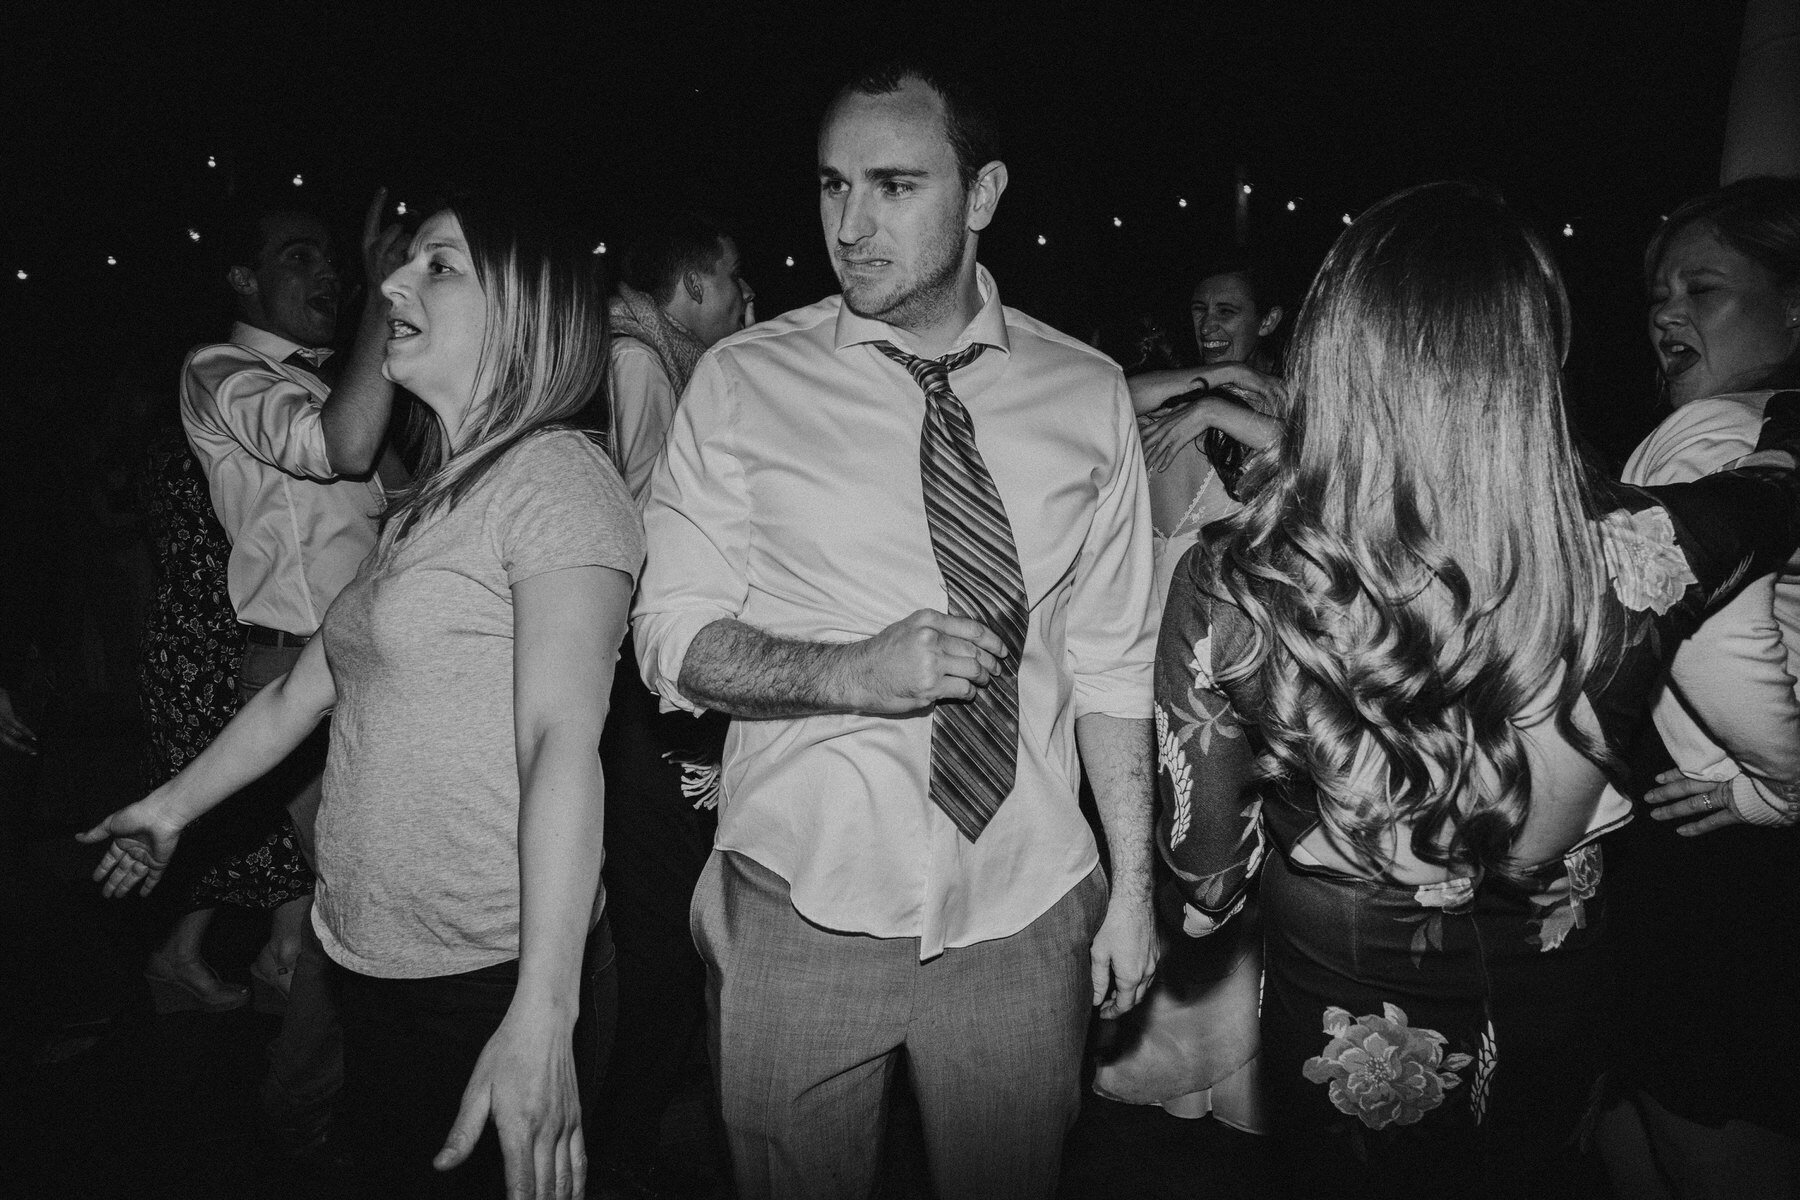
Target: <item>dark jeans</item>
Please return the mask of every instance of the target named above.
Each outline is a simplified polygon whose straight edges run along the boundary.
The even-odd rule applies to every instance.
[[[451,1172],[438,1172],[430,1165],[449,1133],[479,1055],[504,1018],[518,983],[518,961],[514,960],[471,972],[424,979],[377,979],[334,965],[331,971],[344,1029],[345,1087],[342,1114],[347,1146],[366,1197],[477,1197],[489,1200],[504,1194],[504,1162],[491,1121],[470,1158]],[[593,1098],[611,1045],[618,996],[611,934],[604,917],[588,937],[582,973],[581,1007],[573,1042],[584,1115],[584,1138],[591,1143]]]

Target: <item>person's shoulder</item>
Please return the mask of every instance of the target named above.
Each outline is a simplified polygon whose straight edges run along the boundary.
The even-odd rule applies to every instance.
[[[706,355],[722,362],[737,359],[750,359],[765,353],[779,353],[791,348],[796,342],[813,340],[820,335],[821,327],[834,327],[841,304],[841,297],[834,295],[800,308],[794,309],[730,335],[716,343]]]
[[[553,479],[569,476],[580,478],[609,474],[616,475],[616,471],[592,434],[560,425],[531,432],[507,451],[503,461],[508,471],[524,474],[534,478]]]
[[[220,383],[234,375],[249,370],[276,373],[276,367],[267,357],[250,348],[234,342],[222,342],[197,346],[189,352],[184,365],[184,375],[212,390]]]
[[[1097,349],[1024,312],[1009,306],[1002,307],[1008,338],[1016,352],[1023,348],[1028,349],[1036,356],[1042,355],[1055,366],[1091,372],[1097,379],[1123,382],[1123,372],[1115,361]]]
[[[1673,411],[1640,443],[1629,458],[1623,474],[1626,481],[1635,484],[1676,482],[1669,472],[1678,470],[1685,478],[1709,473],[1748,452],[1757,442],[1770,391],[1718,395],[1692,401]]]

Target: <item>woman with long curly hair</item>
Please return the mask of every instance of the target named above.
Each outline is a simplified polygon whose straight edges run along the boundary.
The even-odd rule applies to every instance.
[[[1629,807],[1604,801],[1673,646],[1744,576],[1779,563],[1800,539],[1800,498],[1789,445],[1762,466],[1667,490],[1608,486],[1587,472],[1571,441],[1559,379],[1569,324],[1561,277],[1543,244],[1495,197],[1469,185],[1438,183],[1380,202],[1339,237],[1296,322],[1283,439],[1249,464],[1246,506],[1177,569],[1159,647],[1160,841],[1185,899],[1185,931],[1206,935],[1238,913],[1259,870],[1267,969],[1262,1007],[1264,1070],[1296,1195],[1554,1196],[1587,1184],[1565,1174],[1563,1158],[1602,1069],[1604,966],[1596,949],[1605,911],[1599,836],[1629,818]]]
[[[185,824],[273,765],[329,712],[333,723],[317,835],[319,887],[312,921],[332,962],[344,1031],[345,1119],[357,1168],[371,1196],[499,1194],[538,1196],[581,1194],[585,1162],[580,1093],[589,1089],[610,1038],[612,958],[600,882],[603,787],[597,751],[634,577],[644,557],[641,524],[618,472],[579,425],[604,380],[604,305],[588,255],[527,215],[464,200],[439,211],[419,229],[408,260],[381,285],[391,304],[385,375],[422,399],[437,423],[414,483],[390,503],[377,544],[291,672],[253,699],[207,749],[171,781],[81,836],[112,842],[95,873],[109,896],[155,885]]]

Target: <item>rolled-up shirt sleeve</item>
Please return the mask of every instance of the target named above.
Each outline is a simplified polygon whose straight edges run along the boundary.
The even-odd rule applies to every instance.
[[[1075,685],[1074,708],[1076,716],[1098,714],[1131,719],[1149,719],[1153,714],[1153,681],[1159,598],[1154,595],[1153,538],[1145,467],[1129,397],[1122,376],[1117,379],[1112,401],[1117,413],[1115,446],[1108,477],[1103,483],[1072,586],[1067,618],[1067,653]]]
[[[715,355],[704,356],[675,415],[664,449],[653,470],[644,518],[648,556],[632,621],[634,643],[644,683],[662,698],[664,712],[677,708],[697,713],[704,709],[681,694],[676,684],[693,637],[713,621],[736,618],[743,610],[748,589],[746,561],[751,529],[749,503],[742,463],[733,448],[734,402],[727,369]]]
[[[195,385],[187,392],[200,422],[219,427],[256,459],[293,477],[329,483],[339,477],[329,461],[322,415],[323,401],[301,384],[263,365],[244,367],[241,356],[227,353],[197,355],[192,365]]]

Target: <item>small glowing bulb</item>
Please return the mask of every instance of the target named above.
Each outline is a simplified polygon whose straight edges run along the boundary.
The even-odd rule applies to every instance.
[[[1047,240],[1045,236],[1041,234],[1037,236],[1036,241],[1038,245],[1043,246],[1047,244]]]
[[[1289,200],[1286,204],[1286,210],[1290,212],[1296,211],[1297,206],[1297,202],[1293,200]]]
[[[193,242],[199,242],[202,238],[197,228],[189,227],[186,232],[189,239]]]
[[[785,257],[785,266],[791,268],[795,265],[795,260],[793,256],[790,255]]]
[[[406,202],[402,201],[397,203],[396,208],[396,213],[403,216],[407,214],[407,207]]]
[[[1562,235],[1565,237],[1574,237],[1574,230],[1572,224],[1565,224],[1562,229]]]
[[[216,168],[217,164],[216,157],[212,156],[207,156],[206,165],[210,168]]]
[[[1667,214],[1661,214],[1659,218],[1660,221],[1665,222],[1669,219]]]
[[[603,255],[607,253],[607,247],[606,242],[602,241],[597,243],[592,252],[595,255]]]
[[[1346,227],[1352,224],[1352,219],[1349,213],[1344,213],[1341,218],[1342,222]]]
[[[1185,209],[1188,205],[1188,200],[1184,197],[1182,198],[1178,198],[1178,207]]]
[[[303,176],[297,173],[292,179],[292,186],[299,187],[303,185]]]
[[[105,260],[108,266],[113,266],[117,265],[117,261],[116,256],[108,255]]]
[[[28,273],[23,268],[16,271],[17,280],[24,281],[28,279]]]
[[[1112,223],[1115,228],[1121,228],[1123,223],[1121,218],[1115,216],[1112,220]]]
[[[1252,185],[1247,183],[1241,186],[1243,194],[1247,196],[1252,194]]]

